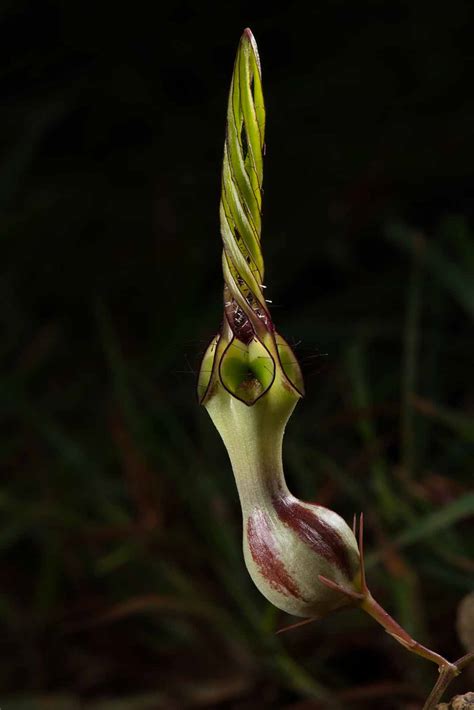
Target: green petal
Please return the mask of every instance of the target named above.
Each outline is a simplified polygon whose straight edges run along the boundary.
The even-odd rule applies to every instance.
[[[261,396],[265,394],[272,384],[275,376],[275,363],[269,352],[259,340],[255,339],[247,346],[240,341],[234,338],[224,352],[220,361],[220,378],[225,389],[238,399],[248,405],[254,404]]]
[[[275,338],[277,345],[280,361],[284,372],[286,376],[292,384],[302,396],[304,393],[304,383],[300,367],[292,349],[282,336],[276,333]]]

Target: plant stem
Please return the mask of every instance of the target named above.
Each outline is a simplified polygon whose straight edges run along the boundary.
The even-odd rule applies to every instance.
[[[363,538],[363,515],[361,513],[359,523],[360,581],[359,579],[360,593],[345,588],[339,584],[321,575],[318,576],[320,582],[331,589],[347,596],[355,606],[357,606],[374,618],[396,641],[409,651],[436,663],[439,673],[439,677],[428,698],[422,710],[435,710],[436,705],[453,679],[468,665],[474,660],[474,650],[452,663],[442,656],[418,643],[399,625],[373,597],[367,585],[365,570]],[[356,533],[357,521],[354,517],[353,529]]]
[[[470,652],[449,666],[440,667],[439,672],[439,676],[433,688],[424,705],[422,710],[434,710],[441,699],[452,680],[466,667],[474,660],[474,652]]]
[[[407,633],[375,600],[369,592],[360,606],[383,626],[390,635],[408,650],[429,660],[434,662],[438,665],[439,677],[424,705],[422,710],[434,710],[441,699],[447,688],[454,678],[460,674],[462,670],[474,660],[474,652],[469,653],[452,663],[437,653],[423,646],[410,637]]]
[[[408,650],[429,660],[437,664],[440,669],[446,668],[456,676],[458,673],[457,668],[442,656],[420,644],[411,637],[381,606],[368,591],[360,606],[365,611],[384,627],[387,633],[391,636]]]

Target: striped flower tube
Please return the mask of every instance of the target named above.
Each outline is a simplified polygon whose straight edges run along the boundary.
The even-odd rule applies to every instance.
[[[359,592],[360,563],[357,543],[351,530],[339,515],[323,507],[302,502],[292,496],[286,485],[282,465],[282,441],[286,424],[303,392],[303,383],[299,366],[290,347],[275,329],[264,294],[264,266],[261,248],[261,218],[265,116],[258,51],[252,33],[247,29],[241,38],[235,63],[229,98],[223,163],[220,220],[223,245],[224,317],[221,329],[208,348],[201,366],[198,389],[200,400],[209,413],[225,444],[231,461],[242,507],[244,556],[249,573],[262,594],[279,608],[298,616],[315,617],[351,602],[351,597],[340,593],[320,582],[319,574],[350,591]]]

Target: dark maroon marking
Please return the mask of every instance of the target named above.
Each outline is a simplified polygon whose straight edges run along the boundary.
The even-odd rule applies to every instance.
[[[290,576],[278,554],[274,536],[271,530],[267,514],[262,510],[257,508],[248,518],[247,527],[247,536],[250,552],[261,573],[268,581],[272,587],[284,594],[304,600],[294,579]]]
[[[246,345],[249,344],[255,335],[255,330],[250,320],[242,308],[232,296],[228,286],[225,282],[224,287],[224,310],[227,321],[235,337]],[[256,298],[247,284],[241,276],[237,274],[237,281],[240,288],[244,290],[248,291],[247,302],[267,331],[271,333],[275,331],[275,327],[268,311]],[[241,238],[240,234],[236,230],[239,241]]]
[[[274,496],[273,502],[276,513],[282,522],[292,528],[300,538],[304,542],[313,548],[315,552],[337,566],[347,577],[351,578],[354,572],[348,551],[341,537],[333,527],[319,517],[313,512],[299,503],[293,496]]]
[[[248,318],[242,309],[233,298],[225,303],[225,313],[230,327],[235,337],[246,345],[249,345],[255,334],[254,330]]]
[[[253,310],[258,317],[264,324],[266,328],[269,332],[275,332],[275,327],[268,312],[264,310],[257,306],[254,306]]]

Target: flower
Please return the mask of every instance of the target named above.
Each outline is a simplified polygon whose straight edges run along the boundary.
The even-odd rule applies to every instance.
[[[209,346],[202,362],[198,385],[199,401],[205,406],[222,438],[230,457],[241,502],[244,525],[243,536],[244,556],[249,573],[260,591],[279,608],[300,616],[320,616],[335,608],[353,602],[352,593],[357,595],[360,563],[355,535],[340,516],[324,507],[301,502],[290,493],[286,485],[282,464],[282,441],[287,422],[304,391],[302,375],[297,361],[289,345],[275,329],[264,294],[264,265],[261,248],[261,217],[265,116],[258,51],[251,31],[247,29],[243,34],[238,48],[229,96],[223,165],[220,222],[223,245],[224,317],[221,329]],[[348,590],[347,594],[336,591],[319,580],[319,574]]]
[[[220,222],[223,245],[224,317],[222,326],[205,353],[199,374],[198,395],[220,434],[229,454],[242,507],[244,557],[249,574],[262,594],[277,607],[296,616],[319,618],[343,606],[358,606],[372,617],[405,648],[436,663],[444,674],[450,678],[458,674],[463,661],[457,666],[414,640],[374,599],[367,586],[363,558],[363,517],[361,513],[358,542],[355,537],[355,520],[353,531],[337,513],[321,506],[300,501],[287,489],[282,464],[282,445],[285,427],[304,390],[300,368],[290,347],[276,331],[263,293],[264,266],[260,243],[265,116],[258,51],[251,31],[246,29],[241,38],[235,62],[228,104],[220,210]]]

